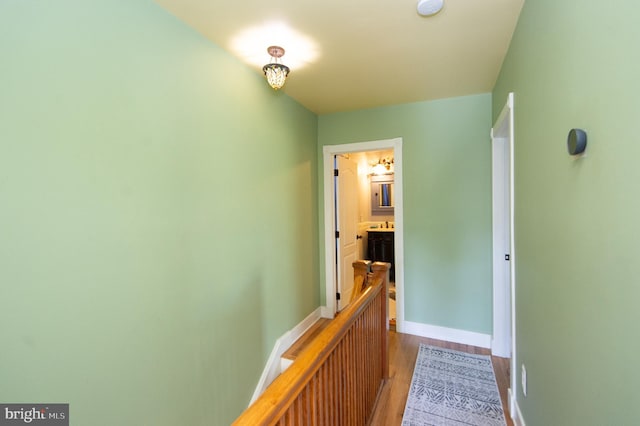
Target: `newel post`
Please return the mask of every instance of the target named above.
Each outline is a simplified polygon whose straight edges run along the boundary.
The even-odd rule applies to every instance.
[[[352,263],[354,271],[354,276],[353,287],[350,299],[350,303],[354,301],[362,292],[366,287],[368,283],[367,281],[368,275],[370,269],[371,261],[367,260],[358,260]]]
[[[381,337],[382,343],[381,347],[382,371],[382,376],[385,381],[389,378],[389,342],[388,338],[389,326],[388,309],[389,299],[388,295],[389,289],[389,276],[390,264],[382,262],[375,262],[371,265],[372,273],[372,279],[375,281],[379,276],[382,280],[382,296],[380,310],[381,308]]]

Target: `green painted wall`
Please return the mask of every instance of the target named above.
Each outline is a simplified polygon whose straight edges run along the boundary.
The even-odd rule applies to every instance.
[[[323,146],[403,137],[405,293],[405,319],[409,321],[488,334],[492,333],[491,234],[491,159],[490,140],[491,114],[491,94],[470,96],[319,116],[319,154]]]
[[[316,155],[317,117],[284,95],[271,90],[261,76],[205,40],[150,0],[59,1],[5,0],[0,3],[0,245],[0,402],[70,402],[72,425],[227,425],[245,408],[276,339],[319,306],[317,172]]]
[[[537,0],[526,2],[493,95],[493,115],[498,115],[509,91],[515,92],[515,222],[517,297],[517,357],[528,369],[528,396],[524,397],[518,383],[518,400],[527,425],[636,425],[640,420],[638,355],[640,348],[638,334],[640,290],[639,282],[640,200],[638,196],[640,145],[638,138],[640,57],[637,53],[640,31],[637,22],[640,6],[637,2],[615,2],[607,5],[595,0]],[[576,126],[588,132],[588,145],[585,157],[573,158],[566,153],[567,132]]]

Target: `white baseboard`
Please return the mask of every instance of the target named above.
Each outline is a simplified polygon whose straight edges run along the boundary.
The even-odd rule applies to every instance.
[[[496,339],[492,339],[491,346],[491,351],[493,356],[505,358],[510,358],[511,354],[510,341],[509,344],[497,344],[495,340]]]
[[[280,359],[280,371],[281,373],[285,371],[287,368],[293,364],[293,360],[282,357]]]
[[[508,398],[509,402],[510,414],[515,426],[526,426],[519,406],[516,398],[511,389],[508,389]]]
[[[334,317],[334,313],[326,306],[322,306],[320,307],[321,311],[321,317],[324,318],[333,319]]]
[[[281,358],[282,354],[319,319],[322,317],[324,307],[319,307],[310,314],[297,325],[293,328],[282,335],[275,343],[271,353],[251,399],[250,404],[252,404],[264,391],[271,383],[282,371]]]
[[[485,348],[491,348],[491,337],[490,335],[462,330],[407,321],[403,321],[402,333],[410,334],[457,343],[470,345]]]

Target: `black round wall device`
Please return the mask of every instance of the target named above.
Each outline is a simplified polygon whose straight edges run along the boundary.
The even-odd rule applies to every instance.
[[[580,129],[574,129],[571,129],[568,135],[567,142],[568,151],[570,155],[574,155],[581,154],[586,148],[587,141],[587,137],[586,132]]]

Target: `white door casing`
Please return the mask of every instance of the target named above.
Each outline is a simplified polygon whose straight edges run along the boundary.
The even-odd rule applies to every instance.
[[[403,209],[402,138],[336,145],[327,145],[323,147],[324,216],[325,250],[325,284],[326,306],[323,312],[323,317],[333,317],[337,311],[337,307],[335,295],[337,286],[335,232],[335,193],[333,181],[333,155],[369,151],[393,150],[394,162],[394,214],[395,240],[394,245],[396,300],[396,329],[399,333],[404,331],[404,276]]]
[[[516,317],[515,294],[516,289],[515,272],[514,216],[514,93],[509,93],[507,101],[491,131],[492,143],[493,239],[493,326],[492,355],[511,358],[511,389],[516,390]]]
[[[353,288],[354,277],[352,264],[357,260],[358,251],[357,238],[359,212],[358,211],[358,187],[357,164],[342,155],[337,155],[338,172],[336,190],[336,206],[337,218],[336,230],[338,231],[337,244],[337,292],[341,296],[337,303],[337,311],[342,310],[349,302]]]

